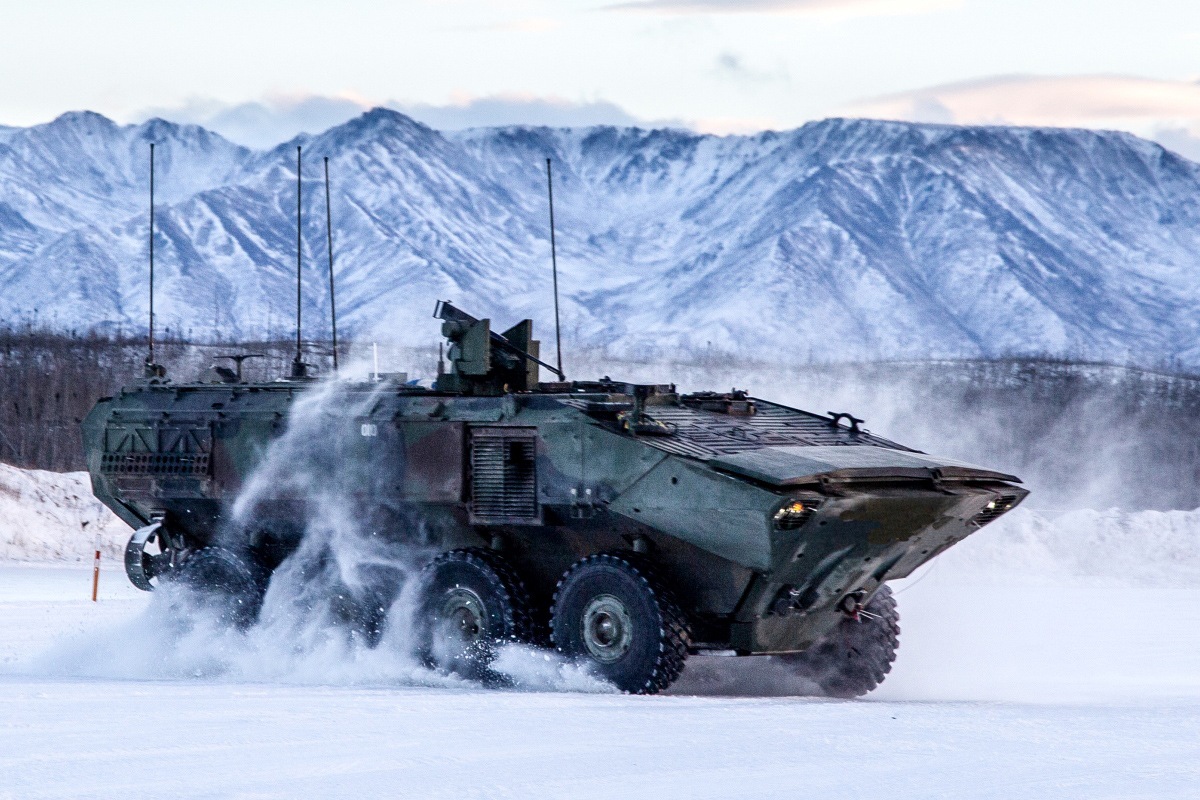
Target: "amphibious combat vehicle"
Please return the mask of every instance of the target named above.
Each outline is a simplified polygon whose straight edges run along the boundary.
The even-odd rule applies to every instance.
[[[887,581],[902,577],[1018,504],[1027,493],[1011,475],[921,453],[869,433],[850,414],[810,414],[736,391],[681,394],[671,385],[643,385],[611,380],[539,382],[538,346],[528,319],[502,333],[443,301],[435,311],[449,344],[448,365],[430,389],[395,380],[342,384],[325,413],[319,457],[331,471],[355,473],[354,514],[381,539],[420,554],[414,650],[432,666],[484,677],[498,645],[516,640],[556,648],[627,692],[655,693],[672,684],[690,654],[775,655],[830,695],[848,697],[871,691],[888,673],[898,645],[898,618]],[[159,375],[98,403],[82,425],[94,493],[134,529],[125,557],[128,576],[140,589],[185,578],[240,598],[250,620],[274,570],[296,551],[305,530],[305,498],[266,489],[247,521],[231,523],[233,502],[291,423],[292,407],[323,384],[303,378],[251,385],[228,368],[210,373],[209,382],[171,384]],[[372,626],[382,626],[401,577],[384,571],[360,598]]]

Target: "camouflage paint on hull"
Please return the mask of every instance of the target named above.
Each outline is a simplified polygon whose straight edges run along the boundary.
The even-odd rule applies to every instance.
[[[864,603],[885,581],[900,578],[1012,507],[1027,495],[1012,476],[925,455],[824,417],[737,394],[677,395],[671,386],[637,386],[615,382],[537,384],[534,370],[527,390],[510,391],[518,373],[491,392],[443,381],[437,391],[393,383],[345,384],[335,393],[317,454],[327,468],[350,474],[355,514],[373,531],[399,542],[415,535],[411,519],[423,519],[421,543],[436,551],[471,546],[498,547],[521,573],[540,608],[547,608],[555,583],[572,563],[594,553],[632,548],[652,552],[689,614],[695,648],[771,654],[804,650],[840,621],[847,598]],[[292,407],[318,384],[298,381],[269,384],[142,385],[100,402],[82,424],[94,493],[133,528],[157,519],[192,548],[211,543],[228,528],[233,502],[290,422]],[[268,570],[294,550],[306,526],[306,497],[266,492],[242,533]]]

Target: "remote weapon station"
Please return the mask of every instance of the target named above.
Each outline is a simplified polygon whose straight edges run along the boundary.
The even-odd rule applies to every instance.
[[[496,648],[509,641],[556,648],[626,692],[658,693],[678,677],[688,657],[710,653],[775,656],[828,695],[851,698],[874,689],[889,670],[898,646],[898,614],[887,582],[904,576],[1018,504],[1027,494],[1014,476],[922,453],[871,434],[851,414],[812,414],[736,391],[681,394],[670,384],[633,384],[615,380],[566,380],[561,365],[543,362],[528,319],[498,334],[489,322],[441,301],[434,312],[449,343],[448,364],[428,389],[395,379],[340,382],[320,451],[326,468],[364,477],[352,513],[385,545],[422,555],[415,588],[414,650],[429,666],[487,680]],[[247,383],[239,369],[214,368],[201,383],[169,383],[150,353],[145,381],[99,402],[82,425],[94,493],[135,530],[125,553],[128,578],[141,589],[179,580],[233,601],[240,624],[252,624],[271,576],[297,549],[306,529],[305,498],[264,492],[247,521],[233,522],[233,502],[293,420],[292,408],[321,385],[305,375],[298,330],[292,376],[272,383]],[[347,621],[370,639],[379,637],[404,577],[384,570],[339,594]],[[539,380],[544,367],[555,380]]]

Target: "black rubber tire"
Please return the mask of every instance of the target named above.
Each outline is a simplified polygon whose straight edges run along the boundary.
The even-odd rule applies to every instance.
[[[330,603],[330,612],[364,641],[369,648],[379,644],[386,625],[388,614],[404,582],[404,574],[399,568],[381,564],[364,564],[357,567],[353,587],[338,579],[334,585]]]
[[[418,578],[418,605],[414,624],[417,656],[429,668],[490,684],[508,682],[489,667],[503,644],[531,641],[533,630],[529,595],[519,575],[499,553],[481,548],[468,548],[443,553],[424,568]],[[455,637],[451,629],[455,622],[444,618],[443,611],[447,603],[454,603],[463,590],[472,594],[481,606],[479,617],[471,617],[472,623],[483,623],[471,632],[473,640],[465,643]]]
[[[242,556],[229,549],[210,546],[191,553],[179,568],[167,574],[170,581],[193,590],[209,606],[217,610],[222,618],[240,628],[245,628],[257,621],[269,576],[248,556]]]
[[[884,584],[867,604],[858,621],[846,616],[826,638],[804,652],[778,657],[797,675],[817,685],[824,696],[849,699],[864,695],[877,688],[891,670],[899,645],[899,615],[894,597],[889,587]]]
[[[682,673],[690,642],[690,631],[680,607],[648,558],[633,553],[616,552],[593,555],[580,560],[565,573],[556,588],[551,616],[551,638],[557,649],[565,655],[589,665],[597,675],[625,692],[635,694],[655,694],[667,688]],[[629,621],[627,639],[623,620],[616,623],[619,638],[601,658],[596,653],[605,649],[604,642],[586,630],[600,619],[612,629],[612,615],[606,617],[603,604],[612,602],[605,597],[616,599]]]

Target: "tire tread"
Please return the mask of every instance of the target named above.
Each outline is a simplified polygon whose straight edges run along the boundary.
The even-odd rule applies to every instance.
[[[428,576],[435,574],[439,566],[449,563],[466,563],[490,573],[497,579],[510,601],[504,612],[505,627],[508,631],[494,644],[529,643],[533,641],[535,629],[530,595],[519,573],[503,555],[495,551],[479,547],[452,550],[442,553],[427,564],[421,572]],[[493,673],[488,666],[492,649],[489,645],[484,662],[479,664],[481,678],[485,684],[505,684],[503,676]]]
[[[658,608],[660,619],[659,656],[642,685],[632,690],[633,694],[655,694],[668,688],[681,674],[688,654],[690,643],[690,628],[681,607],[653,559],[641,554],[622,551],[615,551],[590,555],[578,561],[567,570],[557,583],[552,602],[555,613],[551,613],[551,640],[561,652],[562,633],[556,629],[562,617],[557,611],[561,592],[565,582],[578,570],[594,564],[607,564],[626,571],[638,581]]]

